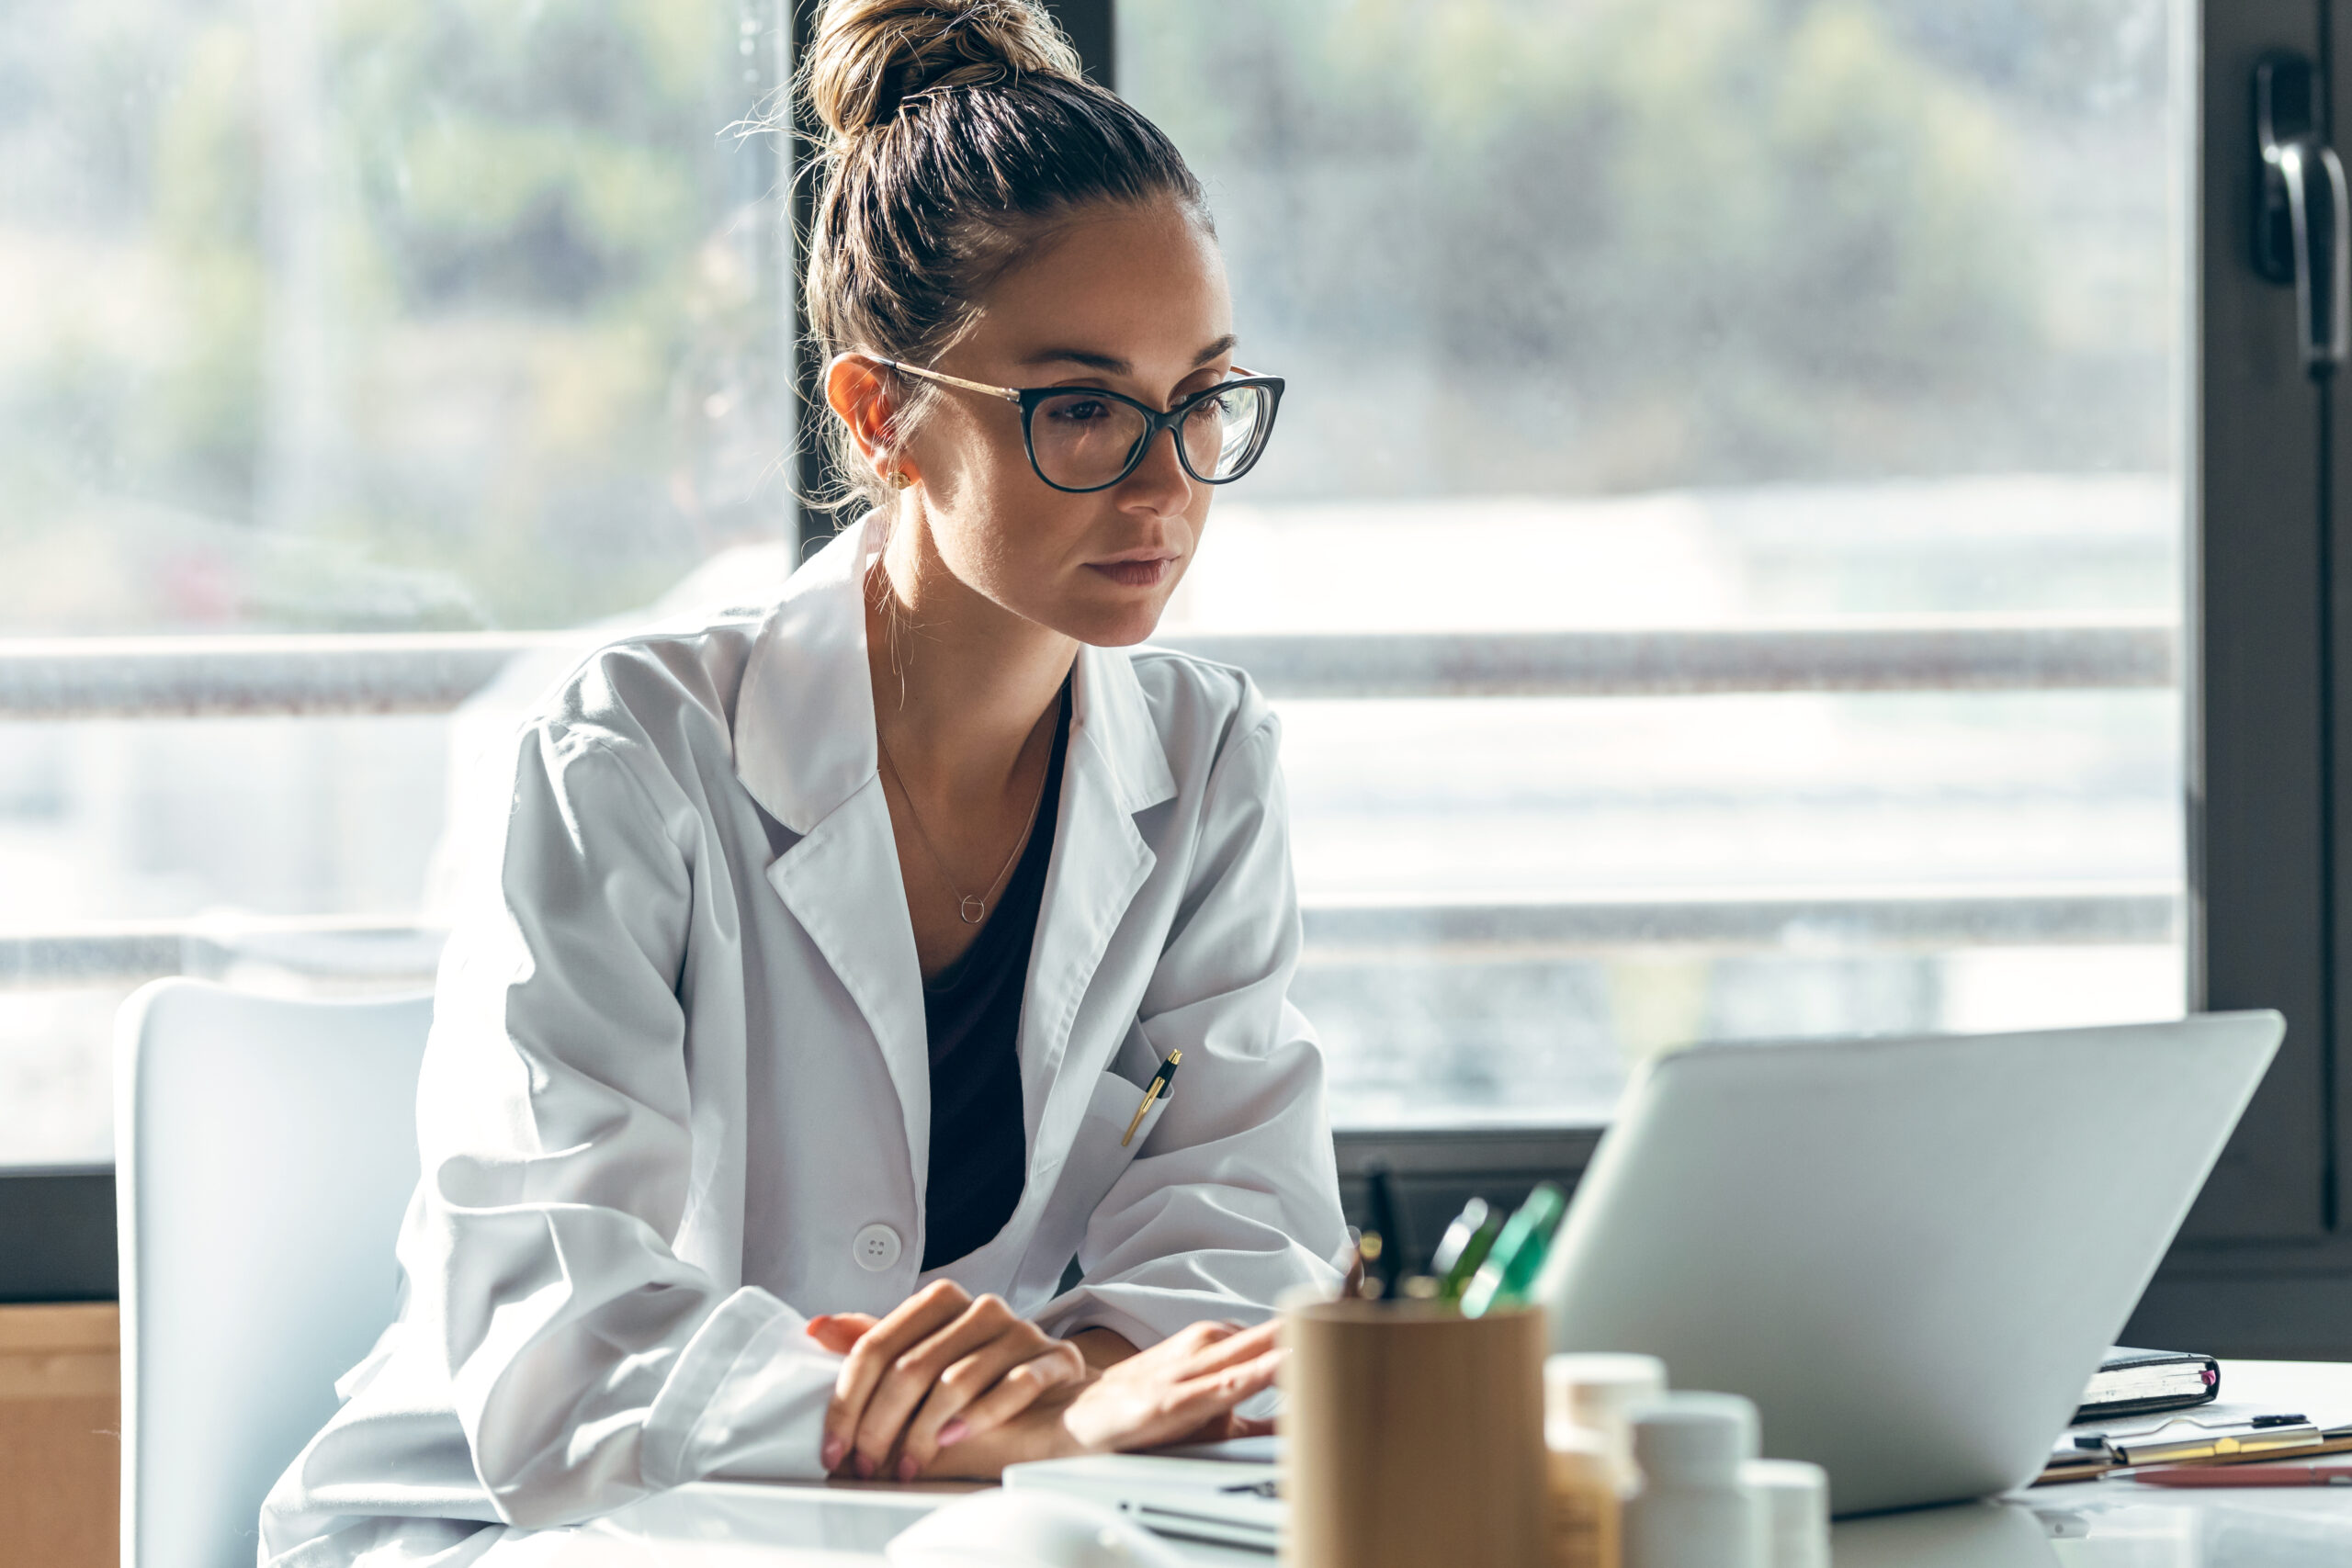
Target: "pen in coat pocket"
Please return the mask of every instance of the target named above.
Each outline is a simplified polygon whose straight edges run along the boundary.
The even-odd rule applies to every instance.
[[[1143,1098],[1121,1140],[1122,1148],[1128,1145],[1144,1117],[1159,1095],[1167,1089],[1171,1081],[1182,1056],[1180,1049],[1171,1052],[1146,1088]]]

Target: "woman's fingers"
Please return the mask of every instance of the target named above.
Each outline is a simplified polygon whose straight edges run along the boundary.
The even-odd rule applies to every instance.
[[[1236,1405],[1273,1385],[1285,1352],[1277,1348],[1177,1384],[1151,1419],[1124,1447],[1150,1447],[1175,1440],[1210,1421],[1231,1413]]]
[[[1277,1425],[1272,1419],[1245,1418],[1227,1412],[1211,1417],[1198,1427],[1163,1441],[1159,1446],[1201,1444],[1227,1441],[1238,1438],[1272,1435]]]
[[[865,1331],[847,1352],[826,1413],[820,1451],[820,1466],[830,1473],[848,1459],[869,1402],[895,1359],[961,1314],[970,1302],[969,1294],[950,1281],[940,1280],[925,1288]]]
[[[904,1481],[926,1471],[942,1449],[1004,1424],[1049,1391],[1085,1376],[1086,1360],[1075,1346],[1048,1339],[1041,1346],[1008,1335],[955,1363],[943,1373],[905,1430],[897,1473]]]
[[[848,1464],[862,1478],[883,1472],[909,1421],[939,1376],[956,1360],[980,1348],[997,1335],[988,1304],[994,1298],[981,1297],[915,1345],[902,1350],[883,1366],[849,1438]]]
[[[1177,1371],[1180,1377],[1191,1378],[1203,1376],[1264,1355],[1277,1347],[1278,1324],[1271,1320],[1253,1328],[1239,1329],[1225,1325],[1227,1331],[1209,1339],[1183,1358]]]
[[[893,1359],[870,1393],[849,1444],[853,1465],[861,1477],[878,1472],[902,1440],[909,1422],[951,1367],[996,1341],[1006,1338],[1033,1356],[1048,1342],[1043,1333],[1016,1316],[1000,1296],[985,1295],[972,1301],[954,1320]]]
[[[805,1329],[808,1336],[825,1348],[837,1354],[845,1354],[880,1321],[868,1314],[854,1313],[821,1314],[809,1320]]]
[[[1003,1325],[979,1318],[978,1303],[970,1314],[900,1361],[870,1404],[858,1438],[858,1452],[876,1455],[878,1464],[896,1453],[895,1471],[899,1480],[911,1479],[936,1452],[936,1433],[960,1408],[1039,1349],[1026,1336],[1005,1332]]]
[[[1227,1408],[1272,1386],[1287,1350],[1278,1346],[1266,1348],[1254,1356],[1217,1366],[1179,1386],[1186,1401],[1206,1400]]]
[[[1066,1427],[1085,1450],[1099,1452],[1150,1447],[1176,1440],[1231,1414],[1234,1406],[1271,1385],[1285,1352],[1275,1345],[1272,1325],[1243,1331],[1226,1325],[1199,1325],[1105,1372],[1079,1396],[1066,1418]]]
[[[1128,1378],[1155,1378],[1163,1382],[1180,1375],[1202,1358],[1214,1354],[1216,1347],[1241,1331],[1238,1324],[1205,1319],[1193,1323],[1152,1347],[1106,1370]]]

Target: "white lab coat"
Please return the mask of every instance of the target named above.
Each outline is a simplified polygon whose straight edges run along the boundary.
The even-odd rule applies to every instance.
[[[923,993],[876,758],[860,584],[883,531],[872,519],[845,532],[794,576],[774,609],[626,637],[591,656],[521,732],[504,847],[456,923],[443,960],[417,1108],[424,1176],[398,1244],[406,1283],[399,1320],[339,1386],[347,1402],[277,1483],[262,1515],[263,1562],[473,1562],[503,1530],[577,1521],[701,1475],[810,1478],[837,1359],[805,1337],[806,1315],[890,1310],[922,1284],[929,1091]],[[997,1238],[933,1273],[994,1293],[1057,1335],[1102,1325],[1145,1347],[1204,1316],[1260,1320],[1287,1286],[1333,1282],[1344,1238],[1317,1045],[1285,995],[1300,942],[1272,713],[1242,672],[1162,650],[1080,649],[1066,769],[1017,1043],[1029,1156],[1022,1200]],[[1129,1147],[1119,1139],[1157,1063],[1182,1048],[1182,1071]],[[786,830],[777,854],[754,800]],[[1073,1254],[1083,1278],[1057,1293]]]

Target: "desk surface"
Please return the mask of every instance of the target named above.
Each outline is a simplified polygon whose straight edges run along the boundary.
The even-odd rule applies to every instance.
[[[2352,1488],[2230,1489],[2186,1494],[2113,1480],[2029,1490],[1997,1501],[1849,1521],[1836,1527],[1835,1568],[2330,1568],[2352,1565]],[[970,1488],[702,1483],[663,1494],[589,1526],[509,1539],[485,1556],[481,1568],[873,1568],[886,1541],[918,1517]],[[2352,1422],[2352,1363],[2225,1362],[2222,1386],[2230,1404],[2302,1412],[2325,1424]],[[1274,1560],[1260,1554],[1193,1547],[1198,1562],[1267,1567]]]

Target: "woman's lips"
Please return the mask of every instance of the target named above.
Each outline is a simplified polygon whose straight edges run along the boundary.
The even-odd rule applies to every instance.
[[[1174,562],[1172,557],[1089,563],[1089,569],[1099,572],[1120,585],[1134,588],[1148,588],[1157,586],[1164,580]]]

